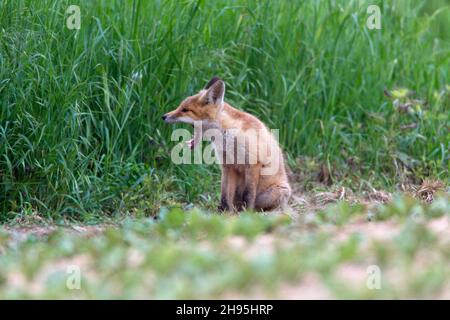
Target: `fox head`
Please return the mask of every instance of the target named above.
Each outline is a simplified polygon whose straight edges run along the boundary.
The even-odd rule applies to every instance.
[[[219,77],[213,77],[204,88],[198,93],[183,100],[179,106],[174,110],[169,112],[162,116],[163,120],[168,123],[175,123],[180,122],[192,124],[197,121],[214,121],[217,115],[221,110],[223,106],[223,102],[225,91],[225,84]]]

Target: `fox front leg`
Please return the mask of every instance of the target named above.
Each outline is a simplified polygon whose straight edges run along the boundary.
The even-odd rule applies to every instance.
[[[219,211],[228,211],[235,212],[234,202],[236,190],[236,173],[230,168],[223,166],[222,169],[221,192],[221,202],[219,207]]]
[[[222,168],[221,179],[221,194],[220,203],[218,207],[218,211],[223,212],[223,211],[227,211],[229,210],[227,198],[227,189],[228,179],[225,168]]]
[[[251,165],[246,167],[245,172],[245,184],[243,194],[243,202],[246,209],[255,209],[255,204],[256,194],[260,176],[261,169],[261,165]]]

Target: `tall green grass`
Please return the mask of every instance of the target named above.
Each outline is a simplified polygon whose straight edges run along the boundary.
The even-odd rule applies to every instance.
[[[0,220],[35,211],[52,218],[99,212],[117,212],[126,207],[127,196],[135,199],[143,188],[153,201],[149,206],[157,206],[159,201],[199,201],[201,194],[206,202],[215,197],[218,175],[217,170],[206,166],[173,166],[170,161],[170,134],[173,128],[160,122],[161,115],[176,106],[182,98],[199,90],[213,74],[221,75],[227,83],[226,99],[234,105],[258,116],[272,128],[279,128],[281,141],[293,165],[298,156],[310,156],[332,169],[347,168],[349,162],[356,163],[358,174],[372,176],[385,183],[393,183],[404,170],[420,175],[448,179],[450,138],[449,75],[449,34],[450,8],[446,1],[377,1],[382,11],[382,30],[367,30],[366,25],[368,1],[357,1],[48,1],[3,0],[0,7]],[[429,102],[424,106],[415,106],[410,114],[399,114],[391,100],[383,97],[383,89],[406,88],[415,92],[415,97]],[[81,7],[81,30],[66,29],[66,10],[70,3]],[[400,129],[411,122],[417,125],[411,129]]]

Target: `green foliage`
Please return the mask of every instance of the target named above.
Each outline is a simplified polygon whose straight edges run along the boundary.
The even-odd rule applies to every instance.
[[[205,213],[195,209],[184,211],[177,207],[161,209],[156,218],[128,219],[118,226],[110,226],[96,234],[79,234],[67,227],[58,229],[45,236],[20,237],[20,231],[0,229],[0,298],[97,298],[102,299],[157,298],[182,298],[186,299],[248,297],[294,298],[308,291],[314,297],[359,298],[435,298],[446,292],[445,281],[449,276],[450,252],[448,248],[448,229],[438,235],[431,225],[450,221],[450,202],[447,196],[435,200],[439,207],[445,208],[445,215],[435,216],[436,207],[406,198],[399,198],[393,205],[380,206],[379,210],[390,217],[389,225],[397,224],[394,231],[377,237],[370,231],[380,227],[389,230],[384,221],[368,221],[352,229],[353,222],[366,218],[368,210],[360,207],[357,211],[341,204],[328,210],[328,215],[341,216],[337,225],[318,216],[313,222],[322,227],[316,230],[305,228],[301,219],[291,219],[285,215],[250,215],[230,216]],[[381,269],[381,290],[371,290],[366,286],[367,276],[366,269],[373,264]],[[68,272],[70,266],[77,266],[81,273],[80,289],[72,290],[65,285],[72,273]],[[398,211],[397,207],[408,208],[421,207],[426,219],[415,219],[411,211]]]
[[[448,101],[449,41],[446,23],[450,20],[450,10],[445,0],[378,2],[382,12],[382,30],[368,30],[365,26],[369,1],[234,1],[87,1],[59,1],[3,0],[0,4],[0,221],[19,218],[36,211],[48,219],[86,218],[127,207],[127,200],[137,207],[138,215],[154,214],[161,205],[177,202],[200,202],[212,207],[211,202],[217,199],[217,170],[207,166],[188,166],[174,169],[170,157],[172,127],[162,123],[161,115],[175,106],[186,96],[199,90],[213,74],[223,76],[227,84],[227,100],[236,106],[257,115],[272,128],[280,128],[280,140],[292,160],[301,155],[311,156],[328,167],[345,168],[352,162],[349,172],[369,176],[389,185],[406,170],[420,177],[432,175],[442,179],[448,178],[450,137],[448,132],[450,111]],[[382,96],[384,89],[406,88],[427,103],[408,115],[399,114],[394,104]],[[67,30],[65,11],[70,3],[81,7],[81,30]],[[147,199],[132,192],[133,187],[143,189]],[[401,90],[396,90],[399,99],[413,99],[404,97]],[[415,124],[407,130],[401,126]]]

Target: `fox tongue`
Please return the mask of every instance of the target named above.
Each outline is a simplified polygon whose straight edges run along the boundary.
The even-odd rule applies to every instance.
[[[191,143],[191,149],[193,149],[197,147],[199,141],[197,140],[199,139],[193,139]]]
[[[202,135],[197,132],[194,132],[194,136],[191,142],[191,149],[194,149],[199,143],[201,141]]]
[[[191,150],[195,148],[198,143],[199,142],[195,140],[197,139],[192,139],[188,141],[187,140],[187,144]]]

